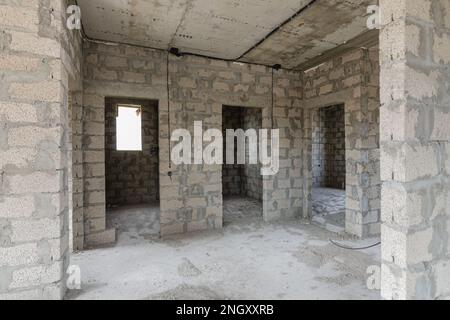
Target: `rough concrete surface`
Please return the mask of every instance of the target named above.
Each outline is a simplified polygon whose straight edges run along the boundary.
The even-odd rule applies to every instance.
[[[263,212],[262,207],[262,203],[258,200],[245,196],[230,196],[224,197],[223,204],[223,214],[224,224],[229,224],[235,222],[243,221],[248,219],[257,221],[258,219],[262,220]]]
[[[333,234],[314,226],[302,223],[297,220],[283,223],[270,224],[262,222],[260,217],[249,217],[243,220],[238,219],[226,224],[222,231],[212,231],[195,234],[169,237],[163,241],[147,236],[132,228],[119,229],[118,244],[113,248],[106,248],[74,254],[70,262],[81,267],[82,277],[82,291],[69,291],[67,299],[264,299],[379,299],[379,291],[369,291],[366,286],[366,268],[371,265],[378,265],[380,257],[379,247],[364,251],[349,251],[335,247],[328,240]],[[374,242],[376,240],[369,239],[362,242],[357,240],[357,245]],[[354,241],[347,238],[343,243],[355,245]]]
[[[98,39],[143,45],[164,49],[171,46],[180,48],[184,51],[215,56],[222,58],[235,59],[246,51],[280,24],[308,4],[311,0],[283,0],[283,6],[276,1],[242,1],[198,0],[176,1],[170,0],[148,1],[77,0],[86,18],[85,28],[88,36]]]
[[[118,243],[133,243],[137,241],[141,238],[150,238],[159,236],[160,224],[160,213],[159,206],[156,202],[151,204],[144,204],[108,209],[106,223],[107,227],[116,229],[119,238]]]

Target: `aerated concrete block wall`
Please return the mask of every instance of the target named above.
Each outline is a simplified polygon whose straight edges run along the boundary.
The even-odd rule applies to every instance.
[[[417,0],[389,1],[380,1],[383,27],[380,36],[381,62],[381,136],[382,220],[382,296],[386,299],[450,299],[450,109],[450,2],[446,0]]]
[[[103,163],[105,158],[104,139],[104,121],[105,97],[123,97],[159,100],[160,147],[160,181],[161,235],[167,235],[222,227],[222,165],[182,165],[169,167],[169,138],[167,88],[167,53],[125,45],[110,46],[85,42],[84,84],[85,132],[84,139],[85,187],[85,213],[87,238],[92,238],[91,243],[100,243],[114,239],[101,237],[105,230],[105,191]],[[271,91],[272,81],[271,70],[266,67],[188,56],[178,58],[170,55],[169,67],[170,83],[170,130],[187,129],[193,134],[194,121],[203,121],[203,129],[213,128],[222,129],[222,105],[262,108],[262,128],[270,128],[272,124]],[[277,175],[264,178],[263,206],[265,220],[271,220],[301,215],[302,206],[301,149],[301,78],[298,72],[274,71],[274,98],[273,121],[275,128],[280,128],[280,170]]]
[[[0,3],[0,75],[2,79],[0,89],[0,299],[61,299],[65,291],[65,272],[69,262],[68,191],[67,135],[68,123],[67,104],[70,78],[71,85],[75,87],[78,81],[73,77],[79,73],[77,45],[79,38],[77,34],[68,34],[64,26],[66,1],[7,0]]]
[[[380,186],[379,153],[379,77],[378,46],[368,49],[357,49],[338,56],[312,69],[305,71],[303,76],[304,90],[303,99],[304,147],[303,160],[305,164],[304,169],[304,205],[303,212],[310,217],[311,213],[312,161],[312,125],[314,109],[341,104],[345,104],[346,188],[346,232],[361,237],[380,234]]]
[[[69,184],[69,240],[71,251],[81,251],[84,247],[84,191],[83,168],[83,153],[82,146],[83,122],[82,118],[83,114],[82,103],[82,91],[71,91],[69,94],[69,128],[68,132],[69,146],[69,162],[68,170],[69,174],[68,178]]]

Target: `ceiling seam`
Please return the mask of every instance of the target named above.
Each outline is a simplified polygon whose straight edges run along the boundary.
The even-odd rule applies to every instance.
[[[192,8],[192,4],[194,0],[187,0],[186,3],[186,7],[181,17],[174,34],[172,35],[171,39],[168,44],[168,51],[173,45],[173,43],[175,39],[178,34],[179,30],[181,26],[184,22],[186,18],[187,14]]]
[[[293,15],[279,25],[268,34],[240,56],[234,60],[239,60],[243,58],[252,51],[262,44],[275,33],[305,11],[306,10],[310,8],[317,0],[311,0],[307,5],[303,7]]]

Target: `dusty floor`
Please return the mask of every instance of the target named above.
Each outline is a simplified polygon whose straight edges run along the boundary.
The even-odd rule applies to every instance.
[[[261,220],[263,215],[262,202],[248,197],[232,196],[228,197],[224,197],[223,202],[223,218],[224,226],[236,222],[236,223],[240,222],[245,223],[246,220],[252,220],[256,221]]]
[[[349,251],[335,247],[329,242],[329,238],[340,240],[343,244],[357,246],[373,243],[377,240],[353,241],[349,238],[345,239],[315,226],[296,221],[272,224],[263,223],[257,209],[260,203],[247,199],[232,198],[224,201],[225,222],[224,230],[177,236],[162,240],[154,236],[156,207],[133,207],[128,212],[114,211],[109,222],[119,226],[119,237],[116,247],[82,252],[72,255],[71,263],[81,267],[82,277],[82,290],[69,292],[67,299],[379,299],[379,292],[368,290],[366,286],[366,270],[368,266],[379,264],[379,247],[364,251]],[[239,204],[245,204],[244,208],[239,208]],[[247,210],[250,206],[256,210]]]
[[[118,245],[138,242],[142,238],[146,239],[151,238],[158,237],[160,228],[159,221],[159,204],[155,203],[153,204],[129,206],[112,209],[107,209],[107,228],[117,228]]]
[[[337,233],[343,233],[345,230],[345,190],[326,188],[312,188],[312,211],[313,215],[312,220],[313,223],[323,227],[330,231]]]

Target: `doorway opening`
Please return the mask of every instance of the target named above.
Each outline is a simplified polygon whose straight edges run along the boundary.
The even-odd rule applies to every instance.
[[[345,125],[345,110],[344,105],[334,105],[313,110],[312,120],[312,221],[334,232],[341,232],[345,231],[345,212],[346,166]]]
[[[243,220],[260,220],[263,216],[262,202],[263,188],[263,180],[260,172],[261,168],[260,164],[250,164],[249,132],[248,129],[254,129],[258,138],[259,129],[262,129],[262,110],[258,108],[239,107],[231,106],[223,106],[222,117],[222,123],[224,142],[226,142],[227,133],[227,129],[232,130],[242,129],[246,133],[245,144],[245,164],[237,164],[238,154],[238,145],[236,136],[234,139],[234,164],[228,164],[224,161],[222,172],[223,208],[224,225]],[[226,143],[224,143],[224,159],[227,159],[226,147]]]
[[[123,98],[105,98],[105,156],[106,178],[106,222],[108,227],[116,228],[120,244],[138,237],[158,236],[160,229],[159,182],[159,131],[158,102],[153,100],[146,100]]]

